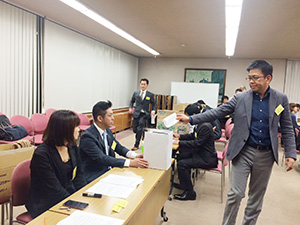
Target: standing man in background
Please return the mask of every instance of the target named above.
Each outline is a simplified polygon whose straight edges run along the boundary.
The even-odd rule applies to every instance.
[[[235,225],[241,200],[245,197],[245,191],[249,174],[250,179],[247,205],[244,214],[243,225],[255,225],[262,208],[263,200],[271,173],[274,160],[278,164],[278,140],[277,136],[279,123],[281,128],[282,138],[284,143],[286,172],[293,168],[296,157],[296,150],[294,133],[289,110],[289,103],[286,95],[269,87],[272,77],[273,67],[267,62],[263,60],[256,60],[247,68],[248,74],[247,80],[249,81],[250,90],[234,95],[229,101],[214,109],[212,109],[202,114],[198,114],[193,116],[177,115],[177,119],[185,123],[198,124],[214,120],[235,112],[234,128],[230,139],[226,156],[228,160],[232,160],[232,168],[230,176],[230,181],[231,187],[228,193],[226,205],[223,218],[223,225]]]
[[[154,98],[154,94],[148,91],[147,89],[149,84],[149,80],[143,77],[140,81],[140,86],[141,90],[135,91],[130,102],[129,109],[129,113],[132,114],[133,118],[133,130],[135,134],[136,132],[136,138],[134,146],[131,150],[135,150],[139,149],[139,144],[144,132],[144,129],[146,121],[150,119],[149,106],[150,102],[152,105],[151,117],[155,115],[156,107],[156,101]],[[135,102],[135,107],[133,113],[132,110],[133,106],[134,108],[134,104]]]

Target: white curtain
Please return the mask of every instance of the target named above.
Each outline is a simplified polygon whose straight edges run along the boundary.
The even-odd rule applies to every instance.
[[[14,115],[22,115],[30,117],[33,112],[35,112],[36,84],[36,44],[37,18],[32,14],[2,2],[0,2],[0,82],[1,86],[0,91],[0,111],[10,117]]]
[[[113,104],[113,108],[128,107],[131,96],[133,92],[137,87],[138,81],[138,58],[125,53],[66,28],[49,21],[45,20],[44,32],[44,104],[43,109],[53,108],[58,109],[69,109],[78,112],[91,112],[93,104],[101,100],[110,100]]]
[[[300,104],[300,60],[289,60],[287,61],[286,76],[285,80],[284,93],[288,95],[289,102],[298,103]]]

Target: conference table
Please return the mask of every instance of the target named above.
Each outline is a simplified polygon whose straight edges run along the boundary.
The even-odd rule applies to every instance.
[[[167,171],[147,168],[114,168],[70,196],[57,204],[44,213],[39,216],[29,223],[28,225],[39,225],[44,223],[45,218],[47,218],[47,225],[53,225],[72,214],[77,209],[72,209],[69,211],[64,207],[62,207],[64,202],[68,200],[72,200],[89,203],[88,207],[83,210],[87,212],[120,219],[125,220],[124,224],[133,225],[141,225],[139,224],[148,225],[146,224],[153,225],[159,213],[166,222],[168,219],[164,210],[164,205],[169,196],[171,175],[172,168],[170,167]],[[102,195],[102,198],[86,197],[82,196],[82,193],[102,179],[111,174],[139,178],[143,178],[143,182],[137,186],[136,190],[126,199],[128,201],[128,205],[118,213],[113,211],[111,209],[114,204],[119,202],[120,198]]]

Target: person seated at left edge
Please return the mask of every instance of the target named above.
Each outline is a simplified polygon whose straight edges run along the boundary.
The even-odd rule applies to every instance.
[[[112,108],[112,103],[109,101],[100,101],[94,105],[92,112],[94,120],[94,124],[89,127],[82,135],[79,146],[80,150],[84,174],[87,181],[89,183],[109,170],[113,167],[140,167],[144,168],[148,167],[148,161],[143,159],[143,154],[138,154],[134,152],[129,150],[125,147],[120,144],[114,137],[112,131],[109,129],[112,125],[113,127],[114,119]],[[115,152],[122,156],[123,156],[129,159],[115,158]]]
[[[179,138],[179,141],[174,141],[174,144],[179,144],[179,154],[177,158],[178,177],[179,177],[180,184],[173,183],[175,188],[184,190],[183,194],[175,194],[173,198],[180,200],[196,200],[196,193],[193,188],[190,175],[191,171],[191,168],[204,168],[202,169],[216,168],[218,163],[217,154],[215,149],[214,140],[214,133],[213,129],[212,124],[208,122],[196,125],[193,133],[181,135],[174,133],[172,137]],[[184,113],[189,116],[194,115],[200,113],[199,107],[192,105],[188,105],[185,109]]]

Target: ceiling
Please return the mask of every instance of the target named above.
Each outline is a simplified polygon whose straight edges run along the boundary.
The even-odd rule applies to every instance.
[[[225,19],[224,0],[79,0],[85,5],[144,43],[160,53],[160,57],[190,57],[225,58]],[[288,59],[300,59],[300,0],[244,0],[239,31],[235,52],[231,58],[265,58]],[[58,0],[10,0],[6,1],[31,11],[90,36],[118,49],[139,57],[153,57],[151,54],[115,34],[66,5]]]

